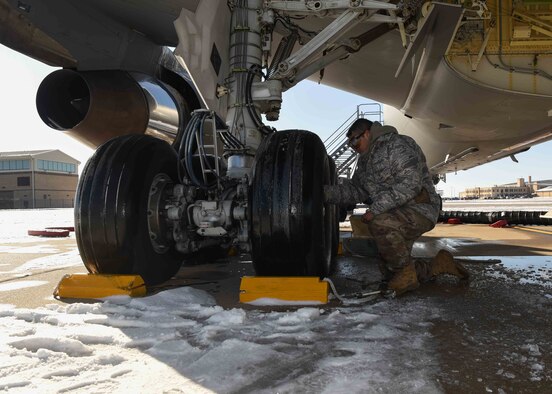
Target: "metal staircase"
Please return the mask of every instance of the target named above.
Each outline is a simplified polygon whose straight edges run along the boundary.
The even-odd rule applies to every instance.
[[[337,174],[341,177],[350,178],[355,170],[358,155],[348,145],[348,141],[346,134],[353,122],[360,118],[365,118],[373,121],[377,121],[383,124],[383,114],[381,104],[377,103],[366,103],[358,105],[356,111],[337,128],[324,142],[326,149],[329,153],[330,157],[335,161]]]

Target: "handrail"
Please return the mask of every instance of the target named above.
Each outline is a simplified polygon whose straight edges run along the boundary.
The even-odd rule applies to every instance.
[[[363,114],[378,115],[380,119],[378,121],[383,124],[382,122],[383,120],[383,112],[380,103],[374,103],[365,103],[357,105],[357,111],[356,113],[358,118],[362,117],[359,115]],[[379,111],[362,112],[361,114],[360,110],[360,107],[365,106],[372,106],[372,105],[377,107]]]
[[[327,143],[329,139],[333,137],[340,129],[350,122],[351,118],[356,117],[354,118],[358,118],[357,112],[353,113],[339,126],[338,127],[327,139],[323,141],[325,145]],[[330,142],[328,146],[332,143]],[[335,141],[335,138],[334,139]]]
[[[381,104],[377,103],[365,103],[357,105],[356,112],[354,112],[328,137],[323,141],[329,154],[336,162],[336,168],[338,175],[340,175],[347,171],[349,176],[355,166],[357,154],[350,149],[347,145],[347,141],[346,134],[351,124],[358,119],[370,117],[374,120],[378,121],[383,124],[383,114]],[[374,110],[363,110],[364,107],[377,108]]]
[[[381,104],[377,103],[365,103],[357,105],[356,111],[351,114],[330,136],[323,141],[326,146],[329,147],[334,143],[336,139],[339,135],[343,134],[344,131],[338,134],[341,128],[353,122],[350,122],[351,118],[355,117],[355,120],[359,118],[365,118],[366,115],[373,116],[379,116],[378,122],[382,123],[383,113],[381,108]],[[379,110],[371,111],[360,111],[360,108],[364,106],[376,106]],[[328,142],[332,137],[334,137],[332,141]]]

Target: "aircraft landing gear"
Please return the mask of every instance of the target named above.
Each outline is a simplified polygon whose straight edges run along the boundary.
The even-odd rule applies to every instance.
[[[320,276],[328,275],[332,258],[332,240],[334,236],[332,225],[335,221],[334,209],[324,202],[322,186],[331,182],[329,158],[322,142],[318,136],[311,132],[298,130],[288,130],[274,133],[267,137],[259,149],[251,186],[250,199],[251,230],[250,234],[252,260],[257,275]]]
[[[184,257],[172,247],[164,235],[169,230],[160,225],[153,231],[149,228],[154,227],[150,215],[158,216],[159,212],[152,212],[152,205],[158,199],[169,184],[177,180],[177,159],[175,150],[164,141],[145,135],[129,135],[115,138],[102,145],[89,160],[82,174],[77,192],[75,206],[75,223],[77,244],[86,268],[92,273],[113,274],[140,274],[147,284],[155,284],[165,281],[177,272]]]

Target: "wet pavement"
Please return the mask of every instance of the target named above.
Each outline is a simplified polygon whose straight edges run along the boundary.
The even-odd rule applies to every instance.
[[[80,262],[77,264],[70,262],[78,259],[77,245],[74,236],[66,238],[36,238],[28,237],[27,242],[9,243],[0,243],[0,304],[11,304],[27,308],[33,308],[43,306],[48,303],[61,302],[53,299],[53,290],[63,275],[74,273],[85,273],[86,269]],[[66,265],[59,260],[67,259],[68,255],[70,260]],[[55,259],[50,263],[40,264],[49,259]]]
[[[439,362],[436,378],[446,393],[552,393],[552,271],[552,256],[473,256],[462,261],[471,274],[469,282],[459,282],[456,278],[443,277],[434,282],[424,284],[417,290],[394,300],[390,305],[389,313],[400,313],[412,303],[420,301],[430,304],[434,313],[427,323],[428,334],[432,336],[432,343]],[[366,284],[377,275],[377,259],[371,258],[346,257],[341,259],[334,280],[338,288],[351,290],[366,289]],[[405,365],[410,362],[410,358],[404,358]]]
[[[468,287],[456,287],[441,283],[427,284],[417,295],[432,300],[439,312],[439,318],[434,321],[430,331],[433,336],[440,363],[439,378],[446,392],[455,393],[478,392],[537,393],[551,392],[552,388],[552,312],[552,257],[523,257],[524,264],[535,262],[542,265],[538,280],[529,280],[536,283],[524,283],[527,274],[513,272],[507,267],[510,258],[502,258],[505,264],[491,265],[472,263],[466,265],[473,275]]]

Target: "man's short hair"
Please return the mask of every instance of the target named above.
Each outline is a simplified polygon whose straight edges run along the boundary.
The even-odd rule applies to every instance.
[[[357,134],[359,132],[363,132],[367,130],[370,130],[373,123],[373,122],[367,119],[363,118],[359,118],[351,125],[347,133],[347,137],[350,137],[353,133]]]

